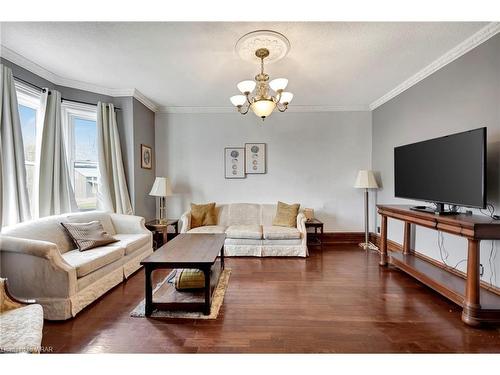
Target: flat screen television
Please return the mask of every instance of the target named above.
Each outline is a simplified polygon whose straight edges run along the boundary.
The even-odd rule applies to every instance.
[[[486,127],[476,129],[394,148],[394,166],[395,196],[397,197],[436,203],[436,212],[445,213],[444,204],[459,206],[479,208],[486,208]],[[424,210],[425,207],[416,206]]]

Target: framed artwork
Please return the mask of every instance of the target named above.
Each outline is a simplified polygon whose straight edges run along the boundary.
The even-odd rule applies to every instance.
[[[245,149],[240,147],[229,147],[224,149],[224,157],[225,179],[234,179],[245,178]]]
[[[141,168],[146,169],[152,169],[153,158],[152,149],[151,147],[143,144],[141,144]]]
[[[266,143],[245,143],[245,160],[246,158],[245,167],[245,172],[248,174],[266,174]]]

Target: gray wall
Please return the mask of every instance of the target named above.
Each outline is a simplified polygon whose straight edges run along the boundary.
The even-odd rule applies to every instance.
[[[154,144],[154,113],[132,97],[112,97],[91,92],[57,85],[5,59],[0,58],[1,63],[12,68],[14,76],[38,86],[60,91],[64,99],[95,103],[99,101],[106,102],[111,102],[121,109],[117,113],[117,120],[120,137],[124,167],[134,212],[138,215],[150,218],[155,217],[155,209],[154,198],[145,195],[147,188],[151,186],[154,180],[154,168],[146,173],[140,170],[140,143]],[[135,187],[137,178],[139,179],[137,189]]]
[[[372,162],[374,170],[379,172],[383,188],[378,191],[376,200],[380,203],[404,203],[409,204],[417,202],[394,198],[393,161],[393,147],[480,127],[487,126],[488,138],[488,200],[500,211],[499,171],[500,155],[500,34],[486,42],[375,110],[373,114],[373,131]],[[416,231],[415,249],[440,261],[446,256],[446,252],[440,253],[437,243],[437,232],[418,227]],[[494,269],[497,274],[497,282],[492,277],[492,282],[500,287],[500,256],[489,262],[490,251],[500,245],[497,241],[483,241],[481,248],[481,262],[484,266],[485,271],[482,279],[489,282]],[[449,254],[446,263],[452,266],[466,258],[466,241],[458,237],[445,235],[444,248]],[[402,243],[402,223],[389,220],[388,232],[389,238]],[[461,262],[457,268],[464,270],[467,262]]]
[[[358,170],[370,168],[371,148],[371,112],[274,113],[264,123],[252,113],[243,116],[237,113],[225,114],[156,114],[156,146],[157,174],[169,177],[173,183],[174,196],[168,199],[169,216],[177,217],[188,208],[191,202],[200,203],[211,201],[222,203],[239,202],[274,203],[278,200],[290,203],[299,202],[304,207],[314,208],[317,217],[325,221],[325,231],[363,231],[363,192],[352,188]],[[224,179],[224,148],[230,146],[242,146],[246,143],[267,143],[267,175],[249,175],[244,179]]]
[[[155,166],[155,160],[153,160],[153,169],[145,169],[141,168],[141,143],[153,148],[153,155],[155,155],[154,149],[155,147],[155,114],[141,103],[134,98],[133,100],[134,144],[134,150],[133,154],[135,159],[134,166],[134,205],[136,214],[148,218],[154,218],[156,210],[155,198],[148,195],[156,177]]]

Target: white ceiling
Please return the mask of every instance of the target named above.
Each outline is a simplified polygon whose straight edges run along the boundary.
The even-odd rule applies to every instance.
[[[235,42],[245,33],[259,29],[271,29],[284,34],[291,42],[291,51],[284,59],[265,68],[272,78],[280,76],[290,79],[288,89],[296,94],[291,106],[323,106],[353,108],[365,108],[488,24],[479,22],[437,23],[394,23],[342,22],[320,23],[309,22],[269,23],[175,22],[153,23],[72,23],[43,22],[39,23],[1,23],[1,45],[64,79],[74,80],[102,87],[117,89],[135,88],[160,107],[230,107],[229,96],[237,94],[236,83],[244,79],[252,78],[258,71],[258,66],[239,59],[234,51]]]

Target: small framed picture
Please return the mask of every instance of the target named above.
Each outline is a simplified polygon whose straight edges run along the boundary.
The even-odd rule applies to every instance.
[[[142,144],[141,145],[141,168],[146,169],[152,169],[153,159],[152,148],[149,146]]]
[[[246,158],[245,167],[245,172],[248,174],[266,174],[266,143],[245,143],[245,160]]]
[[[225,179],[236,179],[245,178],[245,149],[241,147],[229,147],[224,149],[224,158]]]

